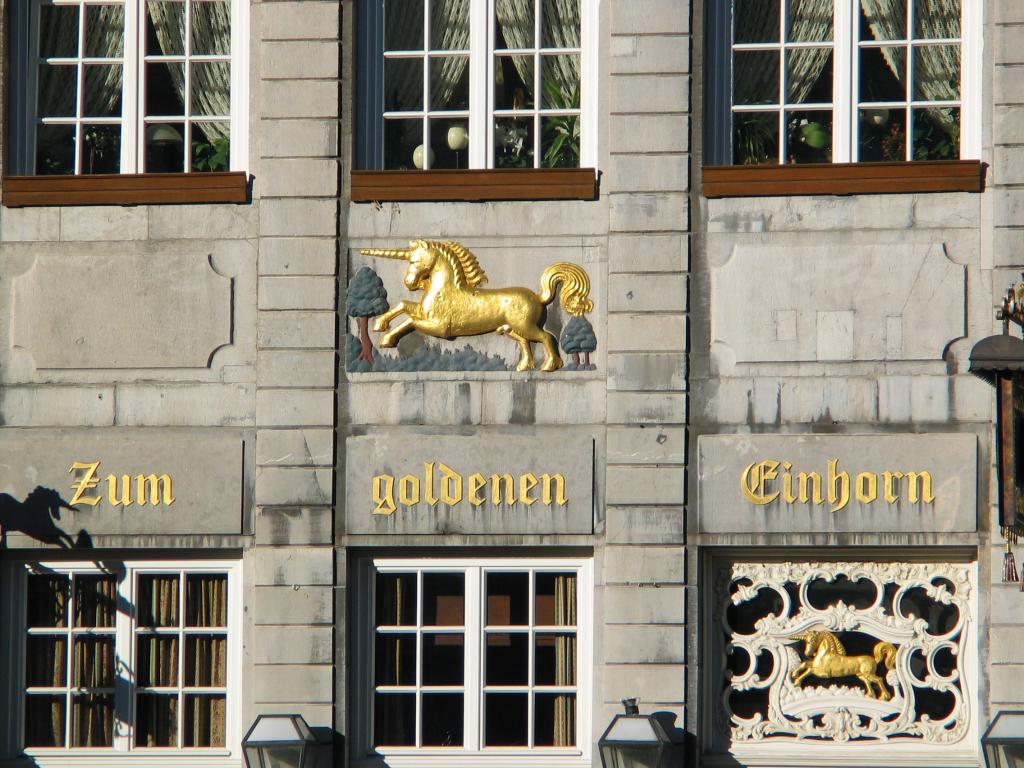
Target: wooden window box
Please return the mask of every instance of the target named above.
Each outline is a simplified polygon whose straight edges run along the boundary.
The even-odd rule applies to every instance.
[[[351,198],[353,202],[470,201],[543,200],[595,200],[598,195],[597,173],[591,168],[575,169],[499,169],[477,170],[387,171],[353,171],[351,175]]]
[[[245,172],[126,174],[59,176],[7,176],[3,178],[2,205],[9,207],[32,206],[101,205],[130,205],[180,203],[245,203],[249,201],[248,181]]]
[[[715,197],[873,194],[931,192],[981,192],[984,188],[985,165],[975,160],[944,161],[770,165],[758,166],[704,166],[702,188],[705,197]]]

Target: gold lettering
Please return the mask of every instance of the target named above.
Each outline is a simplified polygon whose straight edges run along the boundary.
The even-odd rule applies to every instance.
[[[862,472],[857,475],[856,480],[856,496],[857,500],[863,503],[872,503],[877,497],[877,477],[874,473],[868,472]]]
[[[142,507],[148,502],[152,506],[157,506],[162,503],[170,507],[174,502],[172,490],[172,478],[166,473],[159,476],[153,474],[136,476],[136,502]]]
[[[81,470],[86,470],[85,474],[77,481],[72,483],[74,494],[69,504],[73,506],[80,503],[95,507],[100,501],[100,497],[85,497],[83,493],[98,486],[99,480],[94,476],[101,461],[96,461],[91,463],[73,462],[69,470],[69,474]]]
[[[424,498],[425,502],[430,506],[436,506],[438,499],[434,494],[434,479],[433,475],[434,467],[434,462],[429,463],[424,463],[424,487],[425,491]]]
[[[396,507],[393,496],[394,477],[390,475],[378,475],[373,477],[373,500],[376,506],[373,512],[376,515],[391,515],[396,511]]]
[[[480,506],[484,504],[486,500],[479,492],[486,487],[486,478],[482,475],[478,473],[473,473],[469,478],[469,491],[468,498],[471,504],[475,506]]]
[[[463,498],[462,476],[444,463],[439,463],[439,468],[442,474],[441,499],[445,504],[451,505],[455,505],[461,502]]]
[[[898,472],[882,471],[884,491],[884,496],[886,501],[891,504],[898,502],[899,492],[899,485],[898,480],[903,477],[903,472]]]
[[[118,481],[116,476],[111,474],[107,476],[108,494],[108,499],[113,506],[129,506],[133,503],[131,496],[131,479],[129,475],[121,475],[120,494],[118,490]]]
[[[783,460],[782,465],[784,471],[782,480],[783,484],[782,497],[784,502],[791,504],[798,500],[793,491],[793,479],[790,471],[792,467],[791,463]]]
[[[807,473],[801,472],[797,474],[799,493],[799,501],[806,504],[813,496],[813,504],[823,504],[822,485],[822,478],[818,473],[814,472]],[[808,483],[811,487],[811,494],[808,493]]]
[[[399,502],[404,505],[410,506],[418,504],[420,500],[420,483],[419,478],[411,475],[404,475],[399,482]]]
[[[502,503],[502,486],[504,487],[506,503],[510,506],[516,504],[515,487],[514,478],[509,474],[492,474],[490,478],[491,484],[491,499],[493,504],[498,505]]]
[[[929,472],[924,471],[922,472],[907,472],[905,476],[908,480],[908,498],[911,503],[917,503],[919,499],[925,503],[932,503],[936,499],[932,493],[932,478]]]
[[[756,464],[750,464],[743,471],[740,483],[743,496],[749,501],[758,505],[765,505],[771,503],[779,496],[779,492],[766,493],[766,481],[776,479],[779,462],[768,460]]]
[[[850,478],[847,472],[837,472],[838,464],[838,459],[831,459],[827,462],[828,470],[828,502],[833,505],[831,512],[836,513],[846,507],[849,501],[849,492]]]
[[[538,500],[529,496],[529,494],[538,483],[537,478],[531,473],[527,473],[519,477],[519,491],[520,501],[527,506],[530,506]]]
[[[559,506],[565,506],[567,503],[567,498],[565,494],[565,482],[564,477],[560,474],[550,475],[546,473],[541,475],[542,491],[542,499],[543,503],[549,506],[553,503]],[[555,494],[552,494],[552,489],[553,485],[555,490]]]

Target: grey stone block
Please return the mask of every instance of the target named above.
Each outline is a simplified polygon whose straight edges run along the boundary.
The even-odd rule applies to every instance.
[[[11,427],[44,427],[110,426],[114,424],[115,397],[113,387],[45,386],[6,386],[0,386],[0,424]]]
[[[606,503],[610,505],[662,504],[677,505],[685,503],[685,470],[681,467],[609,466],[606,470]]]
[[[259,217],[258,206],[254,204],[231,205],[204,204],[200,205],[166,205],[149,207],[149,239],[156,240],[202,239],[211,240],[255,238],[259,233],[258,227]]]
[[[603,576],[606,584],[665,584],[685,582],[685,548],[681,546],[663,546],[651,545],[635,546],[614,545],[605,547]]]
[[[255,388],[250,384],[203,384],[168,386],[153,384],[127,384],[117,386],[116,423],[122,426],[250,426],[255,424]]]
[[[688,73],[690,69],[690,42],[688,37],[681,35],[646,34],[642,35],[622,35],[612,34],[610,42],[610,70],[612,74],[679,74]]]
[[[86,241],[120,241],[145,239],[148,235],[149,211],[147,207],[93,206],[84,207],[68,206],[60,208],[60,239],[65,242]]]
[[[685,354],[679,353],[608,353],[608,385],[610,390],[625,390],[640,391],[667,390],[684,391],[686,387],[687,359]]]
[[[4,207],[0,214],[0,239],[5,242],[46,241],[58,241],[60,232],[60,208],[33,207],[25,208],[16,208]]]
[[[289,79],[295,80],[306,79],[337,79],[339,72],[339,43],[335,40],[288,40],[284,41],[264,41],[260,48],[260,75],[266,80]]]
[[[261,387],[288,387],[323,388],[333,387],[338,369],[338,363],[336,353],[326,350],[290,350],[260,349],[257,356],[257,385]]]
[[[262,96],[263,118],[336,118],[339,113],[338,94],[338,82],[329,80],[270,80],[261,82],[260,92]]]
[[[257,586],[254,590],[254,624],[259,625],[330,625],[333,621],[333,601],[332,588],[323,586]]]
[[[265,159],[260,162],[261,175],[258,182],[258,191],[262,198],[293,197],[326,197],[338,194],[338,162],[332,158],[289,158],[285,159]]]
[[[646,0],[641,13],[634,0],[612,0],[610,28],[612,34],[646,33],[651,34],[687,34],[689,30],[689,18],[690,10],[687,3],[680,0]]]
[[[679,272],[689,270],[689,237],[684,234],[614,234],[609,236],[608,252],[609,256],[608,268],[610,273],[665,272]]]
[[[690,79],[689,75],[659,74],[622,74],[610,76],[608,81],[609,107],[612,114],[641,114],[650,113],[661,114],[690,112],[689,95]]]
[[[256,702],[265,703],[288,703],[292,702],[313,703],[321,702],[330,703],[333,699],[333,669],[331,665],[257,665],[254,670],[254,697]]]
[[[681,113],[668,115],[648,114],[641,115],[631,114],[610,115],[609,149],[613,153],[680,153],[689,151],[689,141],[690,121],[687,115]]]
[[[652,314],[610,314],[607,321],[608,349],[613,352],[687,351],[687,318],[681,314]]]
[[[688,296],[687,285],[688,279],[686,275],[649,274],[637,273],[629,274],[621,273],[608,276],[609,311],[616,312],[654,311],[679,312],[686,310]]]
[[[689,225],[688,196],[680,193],[648,193],[642,194],[609,194],[610,206],[610,230],[616,232],[650,231],[654,232],[685,231]]]
[[[287,1],[263,3],[256,8],[259,33],[262,40],[285,40],[338,39],[341,7],[334,2],[311,2],[307,0],[293,0]]]
[[[1024,688],[1024,664],[1005,664],[992,667],[989,673],[989,696],[992,703],[1012,703],[1019,705],[1022,697],[1021,692]]]
[[[304,311],[274,311],[258,313],[257,333],[259,348],[285,348],[334,349],[335,333],[336,313],[327,311],[314,312]]]
[[[1008,105],[998,105],[993,108],[993,128],[994,144],[1005,144],[1024,143],[1024,106]]]
[[[256,473],[255,502],[260,505],[281,505],[279,506],[331,504],[333,496],[333,471],[327,468],[259,467]]]
[[[329,547],[262,547],[255,551],[254,558],[255,582],[257,586],[333,586],[334,581],[333,560],[333,550]]]
[[[635,586],[607,586],[602,589],[605,620],[606,624],[684,624],[686,620],[686,603],[685,588],[678,585],[647,584]],[[679,557],[684,557],[681,549]]]
[[[332,466],[334,453],[334,434],[332,429],[261,429],[257,431],[256,450],[256,460],[258,465],[265,466]]]
[[[339,152],[337,123],[327,120],[299,120],[278,118],[261,120],[258,147],[262,158],[335,158]]]
[[[641,507],[619,506],[608,506],[605,512],[605,531],[606,541],[610,544],[682,544],[685,539],[685,511],[684,507],[660,506]]]
[[[256,509],[255,536],[257,545],[284,545],[323,544],[332,542],[333,514],[331,507],[264,507]]]
[[[335,308],[337,283],[333,277],[291,276],[273,277],[261,277],[258,286],[258,302],[261,310],[311,310],[320,309],[329,310]]]
[[[301,390],[297,389],[260,389],[256,396],[256,421],[262,427],[285,426],[332,426],[334,419],[334,394],[332,390],[324,389]]]
[[[1000,185],[1009,184],[1019,184],[1024,183],[1024,147],[999,145],[994,148],[991,171],[991,183]],[[1016,74],[1015,82],[1019,84],[1024,83],[1024,66]],[[1024,92],[1022,92],[1021,101],[1024,101]]]
[[[686,635],[684,627],[676,625],[670,626],[648,625],[608,625],[604,631],[603,657],[606,662],[632,664],[686,664]]]
[[[260,275],[335,275],[337,270],[336,243],[335,238],[261,238],[258,269]]]
[[[337,205],[334,200],[306,199],[272,199],[262,201],[260,208],[260,233],[265,236],[334,236],[336,229],[336,217]]]
[[[330,664],[333,660],[333,627],[287,626],[259,626],[254,628],[253,660],[257,665],[268,664]]]
[[[609,392],[607,396],[607,421],[611,424],[686,424],[687,399],[685,394],[654,394],[646,392]]]
[[[671,154],[657,154],[617,153],[611,155],[605,172],[602,176],[602,188],[606,193],[625,192],[664,192],[685,191],[689,189],[689,155],[677,153]]]
[[[609,464],[686,464],[686,452],[687,430],[682,427],[653,426],[647,427],[639,426],[625,427],[609,426],[607,430],[607,460]]]
[[[686,677],[686,667],[681,664],[606,664],[603,668],[604,702],[615,702],[642,690],[644,703],[648,705],[658,704],[683,703],[686,697],[685,683]]]

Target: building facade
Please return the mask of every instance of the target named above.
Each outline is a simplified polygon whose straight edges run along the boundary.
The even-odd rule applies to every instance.
[[[980,766],[980,738],[996,710],[1021,708],[1024,658],[1015,644],[1021,584],[1004,580],[1005,545],[998,521],[994,388],[969,372],[972,346],[1001,329],[992,309],[1019,278],[1023,10],[1014,0],[14,0],[3,3],[3,172],[0,250],[0,764],[241,766],[243,737],[258,714],[293,713],[332,733],[335,766],[600,766],[598,739],[631,695],[686,747],[687,765]]]

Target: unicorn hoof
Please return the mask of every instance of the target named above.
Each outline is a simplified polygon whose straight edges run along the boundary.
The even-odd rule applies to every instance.
[[[397,344],[396,340],[392,337],[388,336],[385,336],[380,339],[379,346],[383,348],[394,348]]]
[[[375,321],[373,327],[373,331],[380,332],[388,330],[389,326],[388,322],[385,318],[381,317]]]
[[[516,370],[522,372],[535,369],[535,365],[533,361],[524,359],[516,366]]]
[[[563,361],[557,357],[549,357],[544,363],[541,368],[542,371],[551,372],[555,371],[563,367]]]

